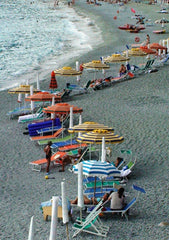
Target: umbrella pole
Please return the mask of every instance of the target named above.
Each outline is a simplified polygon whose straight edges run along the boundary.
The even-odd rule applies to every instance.
[[[96,177],[95,175],[95,180],[94,193],[94,198],[95,200],[95,196],[96,186]]]

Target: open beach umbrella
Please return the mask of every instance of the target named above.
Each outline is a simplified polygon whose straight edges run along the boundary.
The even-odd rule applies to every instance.
[[[95,70],[94,73],[94,79],[96,79],[96,70],[101,70],[105,70],[110,68],[110,66],[104,63],[100,60],[94,60],[92,61],[87,63],[83,63],[83,68],[89,69],[93,69]]]
[[[24,94],[28,93],[29,94],[30,93],[30,89],[31,85],[20,85],[19,87],[13,88],[8,90],[8,93],[15,94],[23,93]],[[33,89],[34,94],[35,93],[40,91],[41,90]]]
[[[142,51],[149,55],[150,54],[156,54],[156,50],[155,52],[152,48],[151,50],[148,46],[140,46],[141,51]]]
[[[162,44],[157,43],[153,43],[148,46],[152,49],[159,50],[163,50],[167,51],[167,47],[160,45]]]
[[[50,89],[54,89],[53,90],[58,88],[58,85],[56,80],[54,71],[52,71],[51,74],[51,79],[49,87]]]
[[[83,111],[83,109],[73,105],[71,105],[67,103],[58,103],[52,106],[48,106],[48,107],[43,109],[43,112],[50,113],[61,114],[65,114],[70,113],[70,109],[71,107],[73,108],[73,112],[74,114],[77,113],[82,113]]]
[[[94,130],[90,132],[88,132],[83,134],[79,137],[77,139],[78,142],[89,143],[94,144],[94,143],[98,144],[102,144],[102,139],[104,136],[105,140],[105,143],[109,143],[113,144],[120,143],[124,141],[124,137],[118,135],[111,131],[101,129],[97,129],[95,130]]]
[[[54,70],[55,75],[66,76],[77,76],[82,74],[82,72],[81,71],[77,71],[77,70],[70,67],[66,67],[66,66],[62,68],[57,70]]]
[[[101,129],[110,131],[114,131],[114,129],[104,125],[105,124],[101,124],[96,122],[84,122],[84,123],[76,125],[71,128],[68,129],[68,132],[72,133],[75,132],[87,132],[92,131],[96,129]]]
[[[130,48],[132,49],[123,52],[124,55],[128,54],[128,56],[132,57],[136,57],[145,56],[148,54],[140,50],[142,49],[139,48]]]
[[[129,57],[125,57],[120,54],[112,54],[111,56],[104,58],[104,62],[107,63],[115,63],[128,61],[131,59]]]
[[[47,92],[38,92],[40,93],[36,93],[27,97],[26,99],[25,97],[25,101],[37,101],[41,102],[41,101],[43,102],[48,101],[52,101],[53,97],[54,97],[56,103],[56,101],[60,102],[60,97],[58,95]]]

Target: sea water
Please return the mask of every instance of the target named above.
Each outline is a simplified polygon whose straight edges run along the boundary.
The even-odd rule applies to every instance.
[[[102,40],[98,27],[88,18],[83,14],[78,15],[74,10],[73,6],[69,7],[67,2],[59,1],[59,5],[56,5],[54,0],[1,0],[0,3],[0,91],[23,84],[35,82],[38,74],[40,81],[49,74],[49,79],[51,71],[63,67],[65,62],[67,62],[73,57],[77,57],[84,53],[92,50],[93,46],[99,44]]]

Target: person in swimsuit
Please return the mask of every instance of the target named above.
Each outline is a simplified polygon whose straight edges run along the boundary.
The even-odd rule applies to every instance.
[[[52,153],[51,148],[52,143],[50,140],[47,145],[44,149],[44,150],[46,154],[47,165],[46,170],[46,174],[49,174],[49,170],[50,166],[51,158]]]

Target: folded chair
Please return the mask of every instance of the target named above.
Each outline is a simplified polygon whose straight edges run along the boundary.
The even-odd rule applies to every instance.
[[[99,236],[106,237],[109,230],[109,228],[108,226],[104,226],[101,221],[99,217],[100,212],[101,214],[102,208],[102,202],[101,200],[97,206],[96,204],[96,206],[86,218],[87,219],[82,219],[82,221],[81,222],[79,218],[75,224],[74,222],[73,228],[75,231],[73,235],[73,238],[77,236],[79,233],[84,232],[85,232]]]

